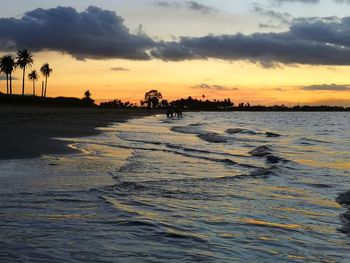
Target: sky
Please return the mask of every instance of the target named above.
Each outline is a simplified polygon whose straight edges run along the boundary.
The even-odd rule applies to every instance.
[[[85,90],[89,90],[97,101],[117,99],[139,102],[147,90],[157,89],[169,100],[184,97],[229,98],[237,104],[241,102],[270,105],[277,104],[324,104],[350,106],[350,18],[349,14],[350,0],[211,0],[199,1],[177,0],[93,0],[70,1],[0,0],[0,55],[15,54],[18,49],[26,48],[34,54],[34,69],[38,70],[43,63],[48,62],[53,69],[53,73],[48,82],[48,96],[67,96],[82,97]],[[21,72],[18,68],[14,74],[14,90],[19,94],[21,85]],[[4,76],[0,76],[0,93],[6,90]],[[31,92],[31,82],[26,81],[26,94]],[[41,85],[41,78],[36,85]]]

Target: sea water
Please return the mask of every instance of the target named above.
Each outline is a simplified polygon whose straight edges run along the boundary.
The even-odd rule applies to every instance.
[[[98,136],[70,139],[71,147],[81,150],[81,154],[46,156],[37,159],[0,161],[0,262],[350,262],[350,234],[349,211],[335,200],[350,189],[350,117],[348,113],[326,113],[301,112],[277,113],[237,112],[217,113],[197,112],[185,114],[184,118],[167,119],[164,115],[151,116],[132,120],[100,129],[102,133]]]

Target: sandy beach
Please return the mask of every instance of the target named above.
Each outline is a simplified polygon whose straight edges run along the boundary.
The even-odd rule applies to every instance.
[[[88,108],[57,108],[51,107],[13,106],[2,106],[0,108],[0,159],[10,159],[31,158],[46,154],[73,153],[75,150],[68,147],[67,143],[53,138],[68,138],[86,136],[97,134],[99,132],[94,128],[105,126],[113,122],[122,122],[134,117],[152,114],[152,112],[144,110],[119,110]]]

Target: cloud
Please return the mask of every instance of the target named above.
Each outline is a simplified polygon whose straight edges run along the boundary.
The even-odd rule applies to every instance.
[[[307,104],[316,105],[326,105],[337,106],[350,107],[350,99],[323,99],[325,100],[321,100],[310,102]]]
[[[111,70],[114,71],[129,71],[131,70],[123,67],[112,67]]]
[[[187,5],[189,9],[199,11],[203,13],[216,13],[218,10],[216,8],[209,6],[193,1],[190,1],[186,2],[186,6]]]
[[[273,2],[280,5],[286,3],[298,3],[313,4],[317,4],[321,1],[319,0],[272,0],[272,2]]]
[[[173,1],[158,1],[156,4],[161,7],[170,8],[175,8],[177,9],[182,7],[182,3]]]
[[[90,6],[84,12],[78,12],[74,9],[70,7],[58,7],[50,9],[43,9],[39,8],[24,14],[23,18],[0,18],[0,45],[2,50],[12,51],[18,48],[27,48],[34,51],[51,50],[58,51],[70,54],[76,58],[81,59],[91,58],[98,59],[119,58],[137,60],[146,60],[151,58],[145,50],[155,46],[155,41],[143,34],[132,34],[124,24],[123,19],[113,11],[103,10],[97,7]]]
[[[202,83],[202,84],[191,87],[193,89],[210,90],[226,91],[231,90],[239,90],[239,89],[235,87],[236,88],[232,88],[219,85],[211,85]]]
[[[278,12],[273,10],[269,10],[265,9],[258,5],[255,5],[253,9],[253,11],[261,16],[267,17],[270,19],[276,20],[280,23],[278,24],[285,24],[289,25],[292,21],[292,15],[286,12]],[[266,26],[268,24],[264,23],[266,24],[261,24]]]
[[[287,92],[287,89],[280,87],[274,89],[277,91],[282,92]]]
[[[69,7],[60,7],[48,9],[36,9],[26,13],[20,18],[0,18],[0,51],[14,51],[18,48],[27,48],[33,51],[42,51],[49,50],[67,53],[78,59],[104,59],[117,58],[133,60],[141,60],[160,59],[166,61],[180,61],[198,59],[244,60],[257,63],[264,67],[276,67],[284,64],[335,65],[350,65],[350,17],[341,18],[335,17],[295,19],[286,32],[242,34],[210,35],[199,37],[181,37],[177,40],[171,41],[164,41],[152,39],[140,30],[138,34],[132,34],[124,24],[123,19],[114,12],[91,6],[84,11],[79,12]],[[283,18],[283,14],[266,10],[256,10],[276,18]],[[187,5],[193,8],[201,9],[195,2],[187,1]],[[184,2],[168,2],[180,4]]]
[[[0,81],[6,81],[6,75],[0,75]],[[14,80],[18,80],[18,78],[13,76],[12,77],[12,82]]]
[[[180,9],[180,8],[184,9],[188,9],[193,11],[197,11],[202,13],[204,14],[215,13],[219,12],[217,11],[219,10],[214,7],[202,4],[195,1],[188,1],[184,2],[176,1],[158,1],[157,4],[159,6],[167,8]]]
[[[336,22],[334,18],[330,20],[326,19],[298,20],[291,25],[288,31],[275,33],[254,33],[249,35],[245,35],[240,33],[231,35],[209,35],[202,37],[182,37],[178,41],[164,42],[159,43],[157,48],[152,50],[151,55],[160,59],[172,61],[196,59],[206,59],[210,58],[228,60],[246,60],[258,63],[264,66],[273,66],[279,63],[286,64],[332,65],[350,65],[350,17],[346,17]]]
[[[308,91],[350,91],[350,85],[346,85],[328,84],[323,84],[321,85],[317,85],[303,86],[302,89]]]
[[[343,3],[350,4],[350,0],[334,0],[335,3]]]

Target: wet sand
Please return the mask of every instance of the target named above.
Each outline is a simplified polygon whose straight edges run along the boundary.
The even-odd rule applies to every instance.
[[[155,113],[144,110],[122,110],[110,109],[88,108],[63,108],[43,107],[21,106],[16,105],[12,106],[6,106],[0,105],[0,159],[12,159],[33,158],[48,154],[74,153],[76,150],[68,147],[68,143],[52,138],[69,138],[93,135],[100,133],[94,128],[99,127],[103,127],[113,122],[122,122],[134,117],[149,115]]]

